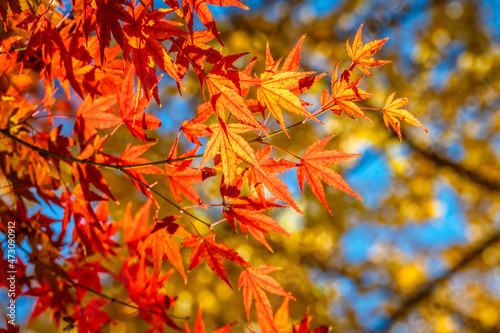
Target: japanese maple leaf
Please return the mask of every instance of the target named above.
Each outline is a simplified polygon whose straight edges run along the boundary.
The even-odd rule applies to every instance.
[[[201,200],[197,192],[192,186],[192,184],[197,184],[203,182],[206,178],[216,175],[212,170],[205,167],[201,173],[196,169],[190,167],[194,160],[188,158],[195,156],[199,147],[196,147],[178,157],[185,160],[165,164],[165,171],[169,178],[169,186],[176,201],[181,202],[182,201],[181,194],[188,200],[205,208],[207,207]],[[177,147],[177,139],[167,159],[177,159],[176,149]]]
[[[411,102],[407,97],[405,97],[393,100],[395,93],[392,93],[388,98],[383,109],[382,108],[384,123],[389,130],[389,124],[393,127],[397,134],[401,141],[402,140],[401,133],[401,129],[400,120],[404,120],[405,122],[409,124],[420,128],[427,132],[427,130],[414,115],[407,111],[408,110],[400,109]]]
[[[132,53],[132,60],[135,66],[137,74],[143,86],[146,97],[149,100],[152,93],[158,104],[160,103],[157,84],[158,82],[154,65],[156,64],[160,69],[168,74],[178,82],[182,87],[183,85],[176,72],[175,66],[167,51],[161,42],[169,38],[185,34],[185,32],[177,28],[180,23],[164,19],[162,18],[173,10],[171,9],[162,9],[149,11],[151,1],[145,1],[145,6],[139,3],[132,16],[136,19],[131,23],[124,23],[123,29],[126,39],[127,46],[124,52],[128,56],[130,48]]]
[[[332,93],[328,98],[328,90],[323,91],[321,103],[322,105],[321,110],[327,110],[331,109],[334,113],[338,114],[342,111],[353,119],[355,115],[372,122],[354,102],[363,100],[370,97],[373,97],[374,95],[361,89],[356,87],[360,80],[357,80],[350,84],[347,81],[347,75],[342,75],[338,79],[338,63],[337,61],[333,72],[331,89]]]
[[[78,329],[78,333],[98,332],[103,325],[110,323],[116,326],[116,322],[109,317],[108,313],[101,309],[102,306],[109,302],[108,300],[104,299],[92,299],[84,306],[80,306],[82,305],[76,307],[72,319],[77,323]]]
[[[174,216],[169,216],[156,223],[154,228],[144,241],[141,241],[138,246],[138,252],[143,256],[147,248],[151,248],[153,258],[155,274],[159,275],[161,268],[163,258],[166,257],[179,272],[182,276],[185,282],[187,282],[187,277],[185,272],[182,258],[179,247],[175,240],[171,236],[185,238],[190,237],[190,235],[181,225],[172,222],[181,217],[179,214]]]
[[[76,111],[76,117],[77,117],[74,128],[74,134],[78,136],[81,143],[83,143],[83,139],[87,140],[92,136],[97,133],[96,129],[105,129],[120,125],[120,119],[112,113],[108,112],[116,103],[116,96],[112,96],[97,98],[92,101],[89,93]]]
[[[212,135],[209,141],[206,145],[205,151],[202,160],[200,164],[200,168],[209,160],[215,156],[220,151],[223,173],[228,185],[232,185],[235,178],[235,171],[240,159],[259,168],[258,162],[255,156],[254,151],[248,142],[237,134],[257,129],[251,126],[242,124],[225,124],[222,122],[219,124],[213,124],[209,126]]]
[[[277,332],[274,322],[273,312],[271,304],[265,292],[269,292],[281,296],[287,297],[294,300],[295,298],[285,291],[281,285],[273,278],[267,275],[280,268],[264,265],[260,265],[259,268],[249,268],[243,271],[240,275],[238,285],[239,290],[243,287],[243,297],[246,314],[248,319],[250,318],[250,311],[253,299],[255,299],[256,303],[257,318],[260,327],[265,326],[271,327],[273,332]]]
[[[73,163],[72,171],[74,180],[79,179],[84,193],[89,191],[91,183],[94,186],[103,193],[110,197],[112,200],[117,201],[113,195],[110,190],[105,178],[104,178],[99,169],[91,165],[87,165],[78,163]]]
[[[67,305],[75,302],[74,295],[74,286],[60,282],[54,281],[54,283],[48,283],[46,279],[41,281],[42,285],[37,287],[31,288],[24,293],[26,295],[36,297],[36,303],[27,324],[29,325],[33,320],[48,309],[51,316],[55,318],[56,322],[58,321],[57,313],[64,313],[67,309]],[[53,296],[54,291],[58,292],[59,297],[55,298]],[[7,331],[10,333],[11,330]],[[64,276],[64,271],[62,271]]]
[[[128,169],[124,170],[126,175],[128,176],[132,182],[145,196],[150,197],[149,193],[145,187],[141,184],[148,184],[148,182],[145,178],[143,174],[164,174],[164,171],[156,165],[151,165],[143,167]],[[151,162],[148,159],[139,157],[153,144],[147,144],[145,145],[141,145],[133,146],[127,145],[127,149],[125,151],[120,157],[120,163],[124,163],[126,165],[133,165],[147,163]],[[136,181],[137,178],[140,182]]]
[[[205,259],[210,268],[223,280],[232,288],[227,276],[227,273],[224,265],[222,259],[230,260],[243,266],[248,267],[250,266],[244,259],[240,257],[238,253],[224,244],[216,243],[212,235],[204,237],[197,237],[195,236],[182,242],[182,246],[193,247],[190,258],[190,264],[189,271],[196,267]]]
[[[214,64],[222,58],[223,58],[222,54],[207,43],[214,39],[216,37],[210,31],[205,30],[201,31],[194,31],[187,37],[180,36],[175,39],[169,51],[170,52],[177,52],[176,61],[178,72],[180,78],[184,77],[192,61],[198,66],[193,67],[202,83],[203,82],[204,74],[199,71],[199,69],[204,70],[206,62]]]
[[[175,329],[181,330],[170,317],[167,311],[175,304],[175,297],[168,296],[164,292],[163,287],[168,279],[173,275],[173,269],[166,273],[159,275],[153,273],[151,276],[145,264],[145,258],[143,256],[136,264],[130,264],[128,257],[122,267],[120,274],[115,276],[116,280],[120,281],[127,289],[131,300],[136,303],[138,307],[147,311],[139,311],[139,315],[147,322],[160,332],[164,331],[163,323]]]
[[[249,8],[238,0],[184,0],[183,2],[184,16],[185,14],[189,30],[192,35],[193,31],[193,10],[195,11],[201,21],[210,31],[217,39],[223,46],[223,43],[221,39],[211,12],[207,5],[207,4],[219,6],[234,6],[248,10]]]
[[[12,13],[20,14],[22,11],[21,7],[20,2],[19,0],[8,0],[6,1],[1,1],[0,4],[0,13],[5,23],[7,20],[7,15],[9,11],[9,6]]]
[[[41,60],[45,66],[45,70],[49,80],[52,81],[51,67],[52,69],[52,59],[57,52],[64,65],[65,73],[68,79],[79,96],[83,99],[83,94],[79,85],[76,81],[73,70],[72,58],[68,52],[60,33],[47,17],[50,7],[46,9],[45,5],[41,4],[38,7],[38,15],[30,15],[18,26],[33,33],[28,42],[21,67],[21,72],[23,66],[27,64],[28,59],[34,55],[39,49],[42,53]]]
[[[106,257],[110,255],[117,256],[114,250],[118,245],[114,240],[117,229],[111,224],[104,224],[96,214],[96,210],[91,205],[91,201],[101,201],[105,199],[90,191],[84,192],[80,183],[69,193],[64,191],[63,195],[64,205],[65,210],[63,220],[63,225],[67,224],[70,218],[73,218],[75,226],[73,234],[73,240],[78,239],[86,248],[86,252],[89,256],[98,253]]]
[[[200,305],[198,309],[198,311],[193,331],[192,332],[187,323],[185,323],[185,329],[186,333],[206,333],[205,327],[202,316],[202,306]],[[225,326],[215,330],[213,333],[228,333],[230,330],[234,325],[234,323],[232,323]]]
[[[148,159],[141,157],[154,143],[149,143],[149,144],[130,146],[132,145],[128,144],[125,150],[119,158],[103,153],[96,154],[94,157],[95,162],[123,166],[132,165],[147,164],[151,162]],[[133,184],[147,197],[151,197],[149,192],[147,190],[140,182],[147,184],[148,183],[143,174],[164,174],[165,172],[156,165],[144,165],[146,166],[123,169],[124,174],[129,177]],[[139,183],[136,179],[140,180]]]
[[[147,158],[141,157],[147,150],[156,143],[147,143],[149,144],[137,145],[133,146],[128,144],[125,149],[116,163],[123,165],[132,165],[145,164],[150,162]],[[148,165],[150,166],[139,167],[127,170],[135,175],[144,174],[162,174],[165,172],[156,165]]]
[[[290,161],[283,159],[276,161],[270,157],[272,150],[272,146],[266,146],[266,147],[258,151],[256,157],[260,167],[251,166],[247,169],[246,174],[249,184],[254,185],[257,193],[263,200],[265,197],[265,192],[263,186],[264,186],[277,198],[293,207],[298,212],[303,215],[303,213],[294,200],[287,187],[280,178],[275,175],[275,173],[281,173],[297,165]]]
[[[99,41],[99,46],[101,59],[105,60],[105,48],[109,47],[109,44],[111,40],[111,32],[118,45],[124,50],[124,35],[120,21],[132,24],[134,20],[131,16],[122,6],[118,0],[97,0],[96,3],[97,8],[96,11],[96,30]]]
[[[391,62],[387,60],[376,60],[373,58],[369,58],[377,52],[384,44],[389,38],[388,37],[380,40],[376,40],[363,45],[362,40],[362,35],[361,31],[363,26],[363,22],[359,28],[357,32],[354,40],[352,50],[348,40],[346,46],[348,54],[352,58],[352,63],[351,68],[356,66],[364,73],[368,75],[373,76],[372,75],[367,68],[379,67],[386,64]]]
[[[122,220],[117,222],[117,224],[123,226],[123,239],[127,244],[130,254],[135,254],[136,252],[137,246],[141,240],[145,238],[150,234],[152,227],[148,226],[150,210],[153,201],[149,200],[134,214],[133,218],[131,212],[132,204],[130,201],[127,205]]]
[[[153,130],[161,126],[161,121],[151,114],[143,112],[146,107],[148,107],[149,103],[146,98],[139,98],[139,90],[136,95],[134,91],[134,66],[131,65],[124,79],[120,92],[117,97],[117,103],[120,117],[131,133],[132,134],[139,139],[145,141],[154,141],[154,138],[148,138],[143,130]]]
[[[102,289],[101,282],[98,273],[108,273],[101,265],[98,261],[86,263],[79,262],[72,260],[73,258],[67,259],[75,266],[74,270],[71,270],[68,274],[71,278],[76,280],[79,284],[84,286],[87,288],[92,289],[100,293]],[[76,292],[78,301],[81,302],[88,290],[83,288],[78,288]]]
[[[299,82],[315,72],[298,72],[300,57],[300,46],[304,37],[302,38],[288,56],[282,68],[281,72],[277,73],[277,69],[280,61],[274,62],[269,49],[269,44],[267,44],[266,53],[266,67],[265,71],[261,76],[261,81],[258,87],[257,94],[257,98],[270,112],[284,132],[288,136],[284,119],[281,108],[293,113],[312,118],[320,123],[305,107],[306,103],[294,94],[303,92],[296,88],[301,86]]]
[[[209,118],[214,112],[214,110],[210,101],[208,101],[198,106],[197,110],[199,114],[194,118],[188,121],[183,121],[181,128],[186,138],[191,142],[198,146],[202,145],[198,138],[207,134],[208,125],[202,123]]]
[[[224,216],[236,231],[235,220],[239,221],[240,228],[245,235],[249,232],[256,240],[262,244],[272,252],[274,252],[264,237],[271,232],[280,233],[290,237],[290,234],[271,217],[260,213],[264,209],[256,210],[235,208],[230,205],[227,205],[224,211]]]
[[[336,164],[360,155],[358,154],[351,154],[333,150],[321,151],[321,150],[333,136],[331,136],[324,139],[317,141],[308,147],[297,169],[297,175],[298,183],[302,193],[303,191],[304,180],[306,179],[313,193],[324,206],[331,215],[332,213],[327,204],[323,186],[321,181],[335,188],[351,195],[361,200],[364,200],[357,193],[353,191],[343,178],[339,174],[327,167],[327,165]]]
[[[257,120],[252,114],[244,99],[249,87],[253,86],[259,83],[259,79],[253,78],[249,75],[243,72],[236,71],[232,63],[238,59],[242,54],[224,57],[213,67],[210,73],[206,76],[207,87],[210,94],[213,107],[215,111],[221,119],[225,119],[225,112],[226,110],[236,117],[242,123],[256,127],[262,130],[267,130]]]

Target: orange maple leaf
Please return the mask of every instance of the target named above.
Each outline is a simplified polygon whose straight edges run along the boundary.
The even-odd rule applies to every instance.
[[[265,191],[263,187],[264,186],[278,199],[288,204],[292,207],[299,213],[303,215],[304,214],[293,198],[287,187],[280,178],[275,175],[275,173],[281,173],[297,165],[290,161],[282,159],[278,161],[268,157],[270,157],[272,150],[272,146],[266,146],[266,147],[258,151],[256,155],[259,167],[251,166],[246,170],[246,174],[249,184],[254,185],[257,193],[263,201],[265,198]]]
[[[96,129],[106,129],[120,124],[120,119],[112,113],[107,111],[111,109],[116,103],[116,96],[110,96],[99,98],[92,100],[90,95],[87,95],[84,101],[80,105],[76,112],[77,119],[74,128],[74,135],[79,134],[79,140],[82,145],[84,141],[83,139],[87,140],[92,136],[97,133]]]
[[[141,241],[137,247],[139,254],[144,255],[147,248],[151,248],[153,258],[155,274],[160,275],[162,260],[165,256],[179,272],[182,276],[185,282],[187,282],[187,277],[184,269],[183,262],[179,247],[175,240],[171,237],[173,236],[183,238],[190,237],[191,234],[184,230],[182,226],[172,222],[181,217],[179,214],[174,216],[169,216],[161,220],[161,222],[157,223],[154,228],[144,241]]]
[[[197,184],[202,182],[207,178],[215,175],[215,172],[208,168],[204,168],[201,173],[197,169],[189,167],[195,159],[189,159],[189,157],[194,157],[199,147],[198,146],[181,155],[178,159],[186,159],[184,160],[178,161],[165,164],[165,171],[169,178],[169,186],[175,199],[178,203],[182,201],[181,194],[188,200],[205,208],[207,207],[201,200],[197,192],[192,186],[192,184]],[[168,159],[177,159],[177,148],[178,140],[177,138],[168,156]]]
[[[262,244],[272,252],[272,249],[265,238],[270,232],[280,233],[290,237],[291,235],[272,218],[264,214],[260,214],[264,209],[268,208],[268,203],[264,200],[262,200],[260,205],[251,201],[251,198],[243,197],[225,201],[224,208],[224,215],[235,231],[236,229],[236,220],[238,220],[240,228],[246,236],[248,231],[256,240]],[[274,206],[272,200],[269,205]]]
[[[187,140],[188,140],[198,146],[202,145],[198,138],[200,136],[206,135],[207,131],[208,125],[202,123],[206,120],[215,112],[210,101],[208,101],[198,106],[197,110],[199,114],[194,118],[188,121],[183,121],[181,128]]]
[[[204,333],[206,332],[205,327],[202,316],[202,306],[200,305],[198,309],[198,311],[193,331],[191,331],[187,323],[185,323],[185,327],[186,333]],[[214,333],[228,333],[235,323],[233,322],[212,332]]]
[[[392,62],[388,60],[376,60],[373,58],[369,58],[377,52],[385,43],[389,39],[388,37],[380,40],[371,41],[363,46],[362,39],[362,35],[361,31],[363,26],[363,22],[359,28],[357,32],[354,40],[352,50],[348,39],[346,45],[348,54],[351,58],[353,63],[352,62],[351,68],[356,66],[364,73],[368,75],[373,76],[367,68],[378,67],[386,64]]]
[[[321,181],[335,188],[351,195],[361,200],[364,200],[354,191],[350,187],[340,175],[325,165],[336,164],[360,155],[341,152],[333,150],[321,151],[321,150],[333,136],[331,136],[324,139],[317,141],[308,147],[297,169],[297,175],[298,183],[302,193],[304,193],[303,190],[304,179],[306,179],[313,193],[324,206],[331,215],[332,213],[327,204],[323,186]]]
[[[267,130],[264,126],[260,124],[254,116],[252,116],[251,111],[248,107],[241,93],[242,88],[247,88],[258,83],[259,79],[254,79],[246,75],[238,74],[234,77],[229,78],[226,76],[221,75],[212,69],[212,73],[208,74],[206,79],[208,90],[210,94],[213,107],[215,111],[221,119],[225,119],[224,112],[226,110],[236,117],[241,122],[258,128],[263,130]]]
[[[321,124],[306,108],[307,103],[303,101],[295,95],[303,92],[300,88],[300,82],[315,72],[296,72],[299,68],[300,54],[300,50],[302,42],[305,36],[303,36],[288,56],[280,72],[277,71],[281,60],[274,61],[270,52],[268,43],[266,49],[266,67],[261,76],[261,81],[258,87],[257,94],[257,98],[270,112],[284,132],[288,136],[284,119],[281,108],[293,113],[301,115],[309,118],[311,117],[316,121]]]
[[[147,226],[149,218],[149,215],[152,203],[152,200],[148,200],[136,213],[132,218],[131,212],[132,202],[128,202],[124,212],[123,219],[117,222],[117,224],[123,226],[123,238],[127,245],[129,249],[129,254],[135,254],[139,241],[147,237],[153,227]]]
[[[392,93],[388,98],[383,109],[382,108],[384,123],[389,130],[389,124],[393,127],[397,134],[401,141],[402,140],[401,131],[401,127],[400,120],[404,120],[405,122],[409,124],[420,128],[427,132],[427,130],[414,115],[407,111],[408,110],[400,109],[411,102],[407,97],[405,97],[393,100],[395,93]]]
[[[360,80],[357,80],[350,84],[347,81],[347,75],[342,75],[338,79],[338,62],[337,62],[333,71],[331,88],[332,92],[330,97],[327,90],[323,90],[321,98],[321,103],[322,105],[321,110],[331,110],[336,114],[340,115],[342,111],[352,118],[356,115],[368,121],[372,122],[354,102],[363,100],[374,95],[356,87]]]
[[[222,122],[219,124],[212,124],[209,128],[213,134],[206,146],[206,148],[199,169],[209,160],[219,152],[221,153],[222,170],[228,185],[232,185],[235,178],[235,171],[240,159],[257,167],[259,165],[255,155],[254,151],[248,142],[236,133],[248,132],[257,128],[248,125],[240,124],[225,124]]]
[[[254,298],[256,302],[257,319],[260,327],[266,326],[271,327],[273,332],[277,332],[274,321],[272,306],[265,292],[266,291],[281,296],[287,297],[295,301],[295,298],[285,291],[281,285],[273,278],[266,275],[280,268],[265,265],[261,265],[257,268],[249,268],[240,273],[238,285],[239,290],[243,287],[243,297],[246,314],[248,319],[250,315],[250,309]]]

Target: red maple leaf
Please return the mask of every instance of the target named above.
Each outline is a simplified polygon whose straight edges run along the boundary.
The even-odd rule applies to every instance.
[[[153,115],[144,112],[144,109],[148,107],[149,103],[147,99],[139,97],[139,90],[136,95],[134,91],[134,66],[131,65],[124,79],[120,92],[117,97],[118,110],[123,122],[134,136],[143,141],[153,141],[156,139],[148,138],[144,132],[144,130],[153,130],[161,126],[161,121]]]
[[[256,210],[252,209],[245,209],[232,207],[232,206],[229,202],[225,207],[224,214],[230,224],[232,225],[233,229],[236,229],[236,225],[235,220],[238,220],[240,228],[246,236],[248,231],[256,240],[265,246],[272,252],[272,249],[265,238],[270,232],[280,233],[290,237],[290,234],[271,217],[260,213],[264,208]]]
[[[201,172],[197,169],[189,167],[194,162],[194,158],[189,158],[195,156],[199,147],[196,147],[183,154],[178,158],[176,153],[178,140],[176,140],[167,159],[180,159],[180,161],[173,162],[165,164],[165,171],[169,179],[169,186],[176,201],[181,202],[182,201],[181,194],[188,200],[205,208],[207,207],[201,200],[197,192],[192,186],[192,184],[197,184],[203,182],[206,178],[216,175],[210,168],[204,168]]]
[[[201,21],[210,31],[217,39],[223,46],[223,44],[221,39],[211,12],[207,5],[207,4],[219,6],[234,6],[242,8],[248,10],[249,8],[238,0],[183,0],[183,6],[184,12],[190,33],[193,33],[193,10],[197,14]]]
[[[182,246],[193,247],[190,258],[190,271],[196,267],[205,259],[210,268],[232,288],[227,276],[227,273],[224,265],[222,259],[230,260],[243,266],[248,267],[250,266],[245,260],[238,255],[238,253],[224,244],[215,243],[214,236],[210,235],[205,237],[199,237],[195,236],[182,242]]]
[[[186,333],[206,333],[205,327],[202,316],[202,306],[200,305],[198,309],[198,311],[193,331],[192,332],[187,323],[185,323],[185,327]],[[232,323],[225,326],[215,330],[213,333],[228,333],[234,325],[236,323]]]
[[[234,171],[241,160],[257,167],[259,165],[255,155],[254,151],[248,142],[237,133],[242,133],[257,129],[248,125],[234,123],[225,125],[222,121],[220,124],[212,124],[209,128],[212,135],[206,147],[202,160],[200,164],[200,168],[209,160],[220,152],[223,174],[228,185],[232,185],[236,176]]]
[[[160,275],[162,260],[165,256],[179,272],[182,276],[185,282],[187,282],[187,277],[185,273],[183,262],[179,247],[175,240],[171,236],[185,238],[190,237],[191,234],[185,231],[183,227],[173,221],[181,217],[179,214],[174,216],[169,216],[156,223],[154,228],[144,241],[140,242],[137,249],[140,254],[143,256],[147,248],[151,249],[153,258],[155,274]]]
[[[321,151],[321,150],[333,136],[331,136],[314,143],[308,147],[297,169],[297,177],[300,188],[303,194],[303,188],[304,180],[306,179],[313,193],[329,212],[332,214],[327,204],[323,186],[321,182],[322,181],[329,185],[346,193],[350,194],[358,199],[363,200],[357,193],[353,191],[350,187],[340,175],[326,166],[339,163],[343,161],[361,155],[357,154],[351,154],[333,150]]]
[[[132,16],[135,21],[123,24],[123,29],[126,39],[126,45],[124,52],[127,56],[131,50],[132,56],[132,60],[135,66],[137,74],[144,89],[144,93],[149,101],[151,93],[160,106],[160,103],[157,86],[158,82],[154,65],[156,64],[161,70],[165,72],[173,78],[182,86],[182,82],[176,72],[175,66],[171,58],[162,43],[166,39],[186,34],[185,32],[179,29],[180,23],[163,19],[173,9],[161,9],[149,11],[151,0],[144,2],[145,6],[140,3],[136,8]]]
[[[105,129],[120,125],[120,120],[114,113],[108,112],[116,103],[116,96],[111,96],[99,98],[92,100],[91,96],[87,95],[84,101],[80,105],[76,113],[77,119],[74,128],[74,134],[79,136],[79,140],[82,146],[84,144],[83,140],[88,140],[97,133],[96,129]]]
[[[132,24],[134,20],[131,16],[122,6],[118,0],[97,0],[96,3],[97,8],[96,11],[96,30],[99,41],[99,46],[101,59],[105,61],[105,49],[109,46],[111,39],[111,32],[118,45],[124,50],[124,35],[122,26],[120,21]]]

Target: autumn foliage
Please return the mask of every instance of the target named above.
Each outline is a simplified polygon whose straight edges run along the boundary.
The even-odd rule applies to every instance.
[[[28,254],[29,262],[17,261],[18,288],[23,294],[38,297],[31,319],[48,310],[56,323],[78,328],[78,332],[100,332],[102,325],[115,325],[112,316],[105,311],[105,305],[111,302],[134,308],[153,331],[165,332],[166,326],[189,332],[205,332],[200,307],[193,329],[171,314],[177,295],[167,295],[162,288],[173,274],[179,274],[185,282],[189,280],[189,272],[205,262],[228,286],[235,287],[228,277],[226,266],[228,261],[236,263],[241,269],[237,285],[242,294],[245,314],[250,321],[254,310],[261,332],[309,332],[309,313],[299,322],[288,317],[288,303],[295,298],[271,275],[279,268],[266,265],[255,266],[236,252],[218,232],[226,226],[253,238],[272,251],[268,238],[274,233],[290,235],[269,213],[275,209],[290,207],[300,214],[306,213],[297,204],[280,173],[295,168],[299,187],[303,194],[305,182],[319,202],[331,213],[324,191],[324,184],[363,200],[331,166],[360,155],[325,148],[333,135],[311,143],[300,157],[269,143],[269,137],[282,134],[293,139],[293,128],[310,121],[322,125],[321,116],[346,116],[371,121],[360,102],[374,95],[358,87],[365,75],[372,76],[371,69],[390,62],[372,58],[388,38],[363,44],[360,26],[347,51],[352,63],[342,72],[338,63],[333,70],[331,89],[322,92],[319,107],[314,108],[300,97],[327,74],[299,70],[303,36],[284,59],[275,60],[267,46],[264,72],[256,73],[253,68],[255,61],[244,54],[224,55],[223,41],[208,5],[249,8],[238,0],[165,0],[161,7],[149,0],[72,0],[69,9],[54,1],[27,1],[26,9],[16,0],[9,0],[0,6],[3,24],[0,58],[0,178],[8,181],[9,193],[0,198],[1,229],[6,233],[8,220],[17,222],[16,241],[20,250]],[[161,104],[159,86],[166,75],[175,82],[180,93],[185,94],[183,81],[190,70],[196,74],[205,102],[198,106],[196,118],[184,120],[175,141],[158,141],[148,135],[162,126],[160,119],[149,112],[151,103]],[[137,212],[128,202],[122,219],[110,220],[108,201],[118,201],[103,174],[102,169],[113,169],[148,200]],[[370,117],[379,117],[401,137],[401,120],[426,130],[411,113],[401,108],[410,102],[407,97],[395,99],[392,94],[383,108],[370,111]],[[120,154],[110,154],[105,147],[118,128],[125,129],[143,144],[123,144]],[[102,291],[102,274],[125,286],[129,299],[116,299]],[[197,191],[207,179],[216,179],[220,185],[219,198],[214,197],[211,204],[203,201]],[[219,221],[206,221],[197,215],[193,205],[204,209],[223,208]],[[169,154],[159,161],[148,158],[148,150],[155,144],[171,147]],[[60,207],[64,213],[59,221],[44,214],[50,206]],[[121,271],[110,271],[103,262],[111,258],[121,259]],[[269,293],[284,297],[281,307],[274,309],[268,297]],[[177,209],[176,215],[159,216],[159,210],[166,204]],[[74,226],[69,244],[65,239],[69,224]],[[56,116],[66,119],[63,125],[53,126]],[[277,160],[274,156],[278,150],[289,157]],[[37,81],[41,82],[43,92],[36,95]],[[194,30],[198,19],[206,29]],[[216,332],[227,332],[232,328],[229,324]],[[291,123],[291,115],[301,117],[299,122]],[[28,267],[34,267],[34,274],[27,274]],[[191,208],[181,205],[188,200]],[[314,332],[326,331],[324,326]]]

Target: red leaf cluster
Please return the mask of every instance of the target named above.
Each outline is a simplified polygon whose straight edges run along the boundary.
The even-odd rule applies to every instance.
[[[241,267],[238,286],[242,291],[245,312],[249,319],[253,303],[262,332],[310,332],[308,314],[295,326],[288,316],[288,299],[295,299],[269,274],[279,268],[265,265],[256,268],[230,247],[215,229],[216,224],[251,236],[272,252],[268,239],[275,233],[291,236],[270,214],[271,209],[290,207],[300,214],[304,213],[292,196],[289,186],[278,174],[295,169],[299,188],[304,193],[305,180],[313,194],[329,210],[323,184],[362,199],[331,166],[360,155],[324,149],[333,136],[312,142],[300,157],[270,143],[269,137],[282,133],[291,138],[291,129],[310,120],[322,124],[318,117],[329,109],[339,116],[343,113],[369,120],[358,103],[373,96],[357,86],[362,78],[352,79],[354,68],[372,76],[368,69],[388,62],[371,58],[388,39],[362,44],[361,26],[351,46],[346,46],[353,63],[338,77],[338,63],[335,67],[330,91],[322,92],[319,108],[313,113],[301,96],[326,74],[300,71],[301,50],[305,36],[301,38],[285,59],[274,60],[268,44],[263,74],[254,73],[254,58],[242,70],[234,64],[245,60],[244,54],[225,55],[209,43],[215,39],[223,45],[209,5],[249,8],[238,0],[165,0],[166,9],[154,9],[152,0],[72,0],[69,15],[62,15],[62,4],[34,2],[32,7],[22,10],[18,0],[9,0],[0,4],[3,25],[0,58],[0,178],[7,189],[0,198],[1,231],[7,235],[10,221],[16,226],[15,244],[27,246],[28,264],[1,259],[2,271],[17,269],[19,279],[18,292],[38,298],[31,320],[47,310],[56,323],[65,321],[68,329],[78,327],[78,332],[99,332],[103,326],[116,323],[107,310],[110,304],[133,308],[150,326],[152,331],[164,332],[166,326],[181,330],[171,313],[176,297],[165,293],[163,287],[177,271],[186,283],[190,280],[185,265],[189,256],[189,271],[193,270],[203,262],[230,286],[232,277],[226,268],[227,261]],[[190,67],[197,74],[205,101],[198,106],[196,117],[183,121],[175,142],[161,142],[160,146],[171,146],[169,154],[154,160],[157,139],[150,134],[161,126],[160,115],[154,115],[150,105],[153,99],[160,105],[159,83],[163,73],[172,78],[180,89]],[[122,202],[123,215],[117,220],[111,220],[108,203],[120,197],[109,184],[110,171],[121,176],[126,185],[130,182],[146,200],[142,207],[136,207],[130,202]],[[401,108],[410,102],[407,98],[394,99],[392,94],[381,110],[386,127],[391,125],[401,138],[400,120],[425,129],[411,113]],[[200,187],[209,177],[220,185],[220,200],[210,204]],[[110,279],[122,285],[130,300],[122,300],[106,293],[101,284]],[[222,206],[221,220],[206,222],[192,208],[211,209]],[[127,140],[118,153],[107,148],[120,128]],[[275,312],[266,293],[285,297],[285,301]],[[205,333],[201,307],[193,331]],[[121,270],[115,273],[106,263],[113,258],[121,259]],[[43,97],[29,95],[39,81],[43,82]],[[177,211],[160,219],[159,211],[167,206]],[[208,30],[193,30],[196,15]],[[56,218],[44,211],[48,208],[62,213]],[[299,123],[288,125],[290,116],[302,118]],[[274,159],[276,151],[282,151],[288,158]],[[232,326],[228,325],[215,332],[228,332]],[[313,332],[324,332],[327,328],[321,327]],[[181,130],[187,140],[181,143]]]

